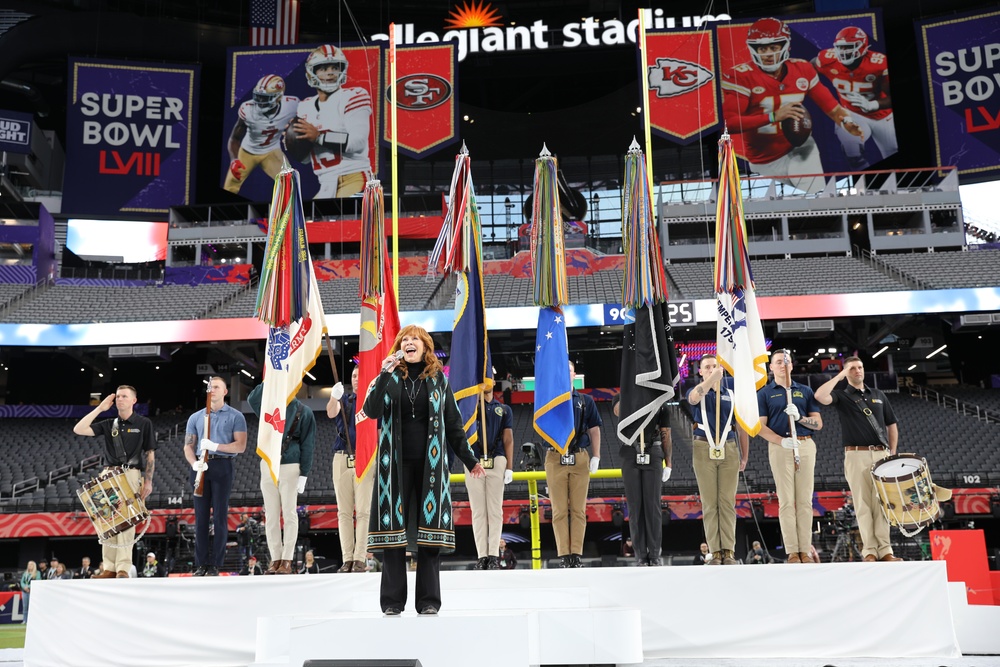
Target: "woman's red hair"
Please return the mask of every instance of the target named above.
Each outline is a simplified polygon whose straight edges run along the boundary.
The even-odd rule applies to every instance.
[[[426,330],[416,325],[409,325],[402,328],[395,339],[389,354],[394,354],[401,349],[401,341],[404,336],[410,336],[419,338],[423,343],[425,348],[423,358],[425,364],[425,368],[420,377],[434,377],[443,367],[440,361],[434,351],[434,341]],[[404,375],[406,378],[408,371],[406,365],[402,364]]]

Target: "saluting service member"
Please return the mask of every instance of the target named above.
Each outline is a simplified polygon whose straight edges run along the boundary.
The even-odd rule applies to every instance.
[[[136,495],[144,501],[152,491],[156,445],[151,420],[134,412],[137,396],[135,388],[128,385],[121,385],[116,389],[116,393],[108,395],[97,407],[81,419],[73,428],[75,434],[83,436],[102,436],[104,440],[105,474],[111,466],[124,467],[126,480]],[[96,579],[115,578],[128,578],[132,563],[132,547],[135,540],[135,528],[132,527],[108,539],[102,547],[102,572],[92,577]],[[93,422],[102,413],[110,409],[114,405],[119,413],[116,418]]]
[[[882,510],[871,473],[872,465],[897,452],[898,438],[897,419],[885,394],[876,388],[866,386],[864,382],[865,374],[863,362],[855,356],[845,358],[844,369],[816,390],[815,398],[821,405],[834,405],[839,415],[844,443],[844,462],[845,476],[850,488],[863,546],[862,553],[864,561],[898,561],[903,560],[894,556],[890,541],[889,522]],[[841,389],[834,388],[846,377],[848,385]]]

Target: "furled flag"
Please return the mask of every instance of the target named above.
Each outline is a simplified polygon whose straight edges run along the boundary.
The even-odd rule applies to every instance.
[[[366,416],[362,408],[369,389],[380,371],[383,360],[387,357],[400,328],[395,296],[389,269],[388,255],[384,229],[384,197],[380,180],[369,180],[364,190],[362,204],[361,275],[359,294],[361,301],[361,324],[359,344],[359,386],[356,390],[357,396],[356,432],[356,475],[359,479],[366,473],[374,456],[377,443],[377,423]]]
[[[734,377],[735,419],[749,435],[756,435],[760,429],[756,393],[767,381],[765,365],[768,357],[754,291],[754,284],[749,259],[739,174],[735,154],[728,132],[724,132],[719,142],[720,171],[717,210],[715,268],[714,288],[717,300],[717,351],[719,363]]]
[[[480,405],[483,391],[493,386],[493,371],[485,320],[485,303],[482,276],[481,224],[471,176],[471,159],[464,144],[457,157],[450,190],[449,205],[439,237],[429,261],[429,268],[436,270],[443,260],[443,273],[456,273],[458,277],[455,300],[455,316],[451,348],[449,381],[456,398],[470,445],[478,452],[480,412]]]
[[[300,24],[300,0],[250,0],[250,40],[251,46],[266,46],[294,44],[298,43]]]
[[[326,329],[324,313],[308,247],[297,171],[289,168],[281,171],[276,177],[269,217],[268,237],[255,312],[256,317],[270,326],[265,352],[265,368],[256,453],[268,464],[272,480],[277,485],[278,470],[281,463],[281,444],[285,426],[286,408],[301,388],[303,375],[314,365],[322,350],[322,338]]]
[[[621,441],[629,445],[635,444],[664,404],[673,398],[679,374],[667,309],[667,289],[658,237],[653,216],[648,174],[644,157],[637,142],[633,140],[625,159],[625,213],[623,225],[623,241],[625,260],[623,283],[624,330],[618,434]]]
[[[575,436],[575,429],[565,317],[560,307],[568,302],[568,294],[562,219],[558,194],[558,164],[544,145],[535,166],[532,214],[531,249],[535,304],[540,307],[536,338],[535,365],[534,428],[543,440],[561,453],[565,453]]]

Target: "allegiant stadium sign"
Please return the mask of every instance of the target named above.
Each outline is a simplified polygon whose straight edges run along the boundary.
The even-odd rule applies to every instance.
[[[553,27],[538,19],[530,25],[517,25],[477,27],[447,30],[441,34],[431,31],[417,32],[415,24],[409,23],[397,25],[395,39],[397,46],[425,43],[453,41],[457,42],[458,60],[463,61],[469,53],[492,53],[513,51],[542,50],[552,48],[581,48],[633,44],[637,42],[638,18],[625,22],[615,19],[604,20],[589,17],[577,22],[567,23],[560,27]],[[674,17],[665,17],[662,9],[644,9],[646,30],[657,30],[679,28],[697,28],[707,21],[727,21],[731,18],[728,14]],[[385,33],[371,35],[374,41],[389,41],[389,35]]]

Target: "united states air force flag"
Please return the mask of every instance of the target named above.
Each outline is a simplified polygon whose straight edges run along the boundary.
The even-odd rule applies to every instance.
[[[572,399],[572,389],[569,372],[569,359],[565,320],[562,312],[559,308],[545,307],[540,308],[536,339],[535,368],[534,428],[543,440],[561,453],[565,453],[575,436],[575,429]]]

